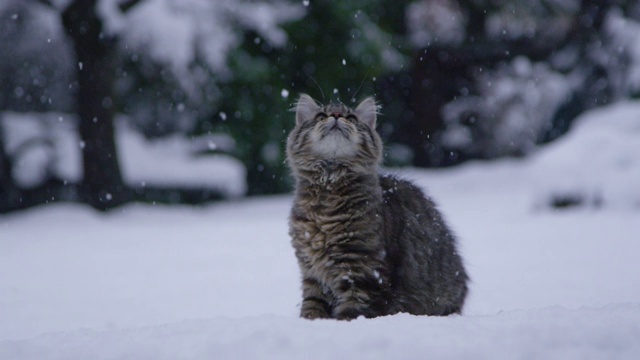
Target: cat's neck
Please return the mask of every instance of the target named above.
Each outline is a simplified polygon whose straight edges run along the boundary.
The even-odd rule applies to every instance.
[[[297,184],[299,188],[308,189],[313,189],[316,191],[333,191],[350,187],[354,189],[361,187],[353,185],[376,185],[378,182],[378,169],[376,164],[366,164],[336,160],[324,160],[316,160],[307,164],[297,172]]]

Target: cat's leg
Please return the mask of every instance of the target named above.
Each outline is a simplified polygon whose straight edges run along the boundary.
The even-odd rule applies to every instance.
[[[333,316],[338,319],[348,320],[363,316],[369,318],[385,315],[386,311],[389,293],[389,286],[384,268],[379,265],[376,271],[367,266],[349,266],[338,272],[335,277],[333,289],[335,300],[335,305],[333,311]]]
[[[311,278],[305,278],[302,285],[303,289],[303,299],[301,307],[301,317],[309,319],[326,318],[330,318],[332,312],[330,303],[331,301],[330,296],[327,295],[318,281]]]

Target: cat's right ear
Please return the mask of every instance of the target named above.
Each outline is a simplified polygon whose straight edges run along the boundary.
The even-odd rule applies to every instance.
[[[309,95],[305,94],[301,94],[296,104],[296,124],[299,125],[306,121],[314,118],[316,114],[319,110],[318,104]]]

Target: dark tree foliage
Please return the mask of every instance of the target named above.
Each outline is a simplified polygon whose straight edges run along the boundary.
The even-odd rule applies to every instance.
[[[376,43],[377,39],[366,39],[366,25],[371,21],[381,27],[392,27],[402,23],[402,6],[387,7],[388,2],[374,1],[335,2],[326,0],[310,2],[306,16],[300,20],[284,26],[289,38],[285,48],[275,48],[252,32],[245,33],[243,45],[231,55],[230,65],[235,75],[233,79],[221,86],[223,92],[220,110],[224,116],[216,115],[201,124],[200,131],[220,130],[233,136],[238,142],[237,155],[247,167],[247,181],[250,194],[276,193],[291,190],[291,182],[284,161],[284,143],[289,130],[293,127],[293,115],[289,111],[299,93],[308,93],[320,101],[340,101],[351,104],[358,99],[375,93],[375,83],[372,79],[386,69],[381,54],[381,48],[399,41],[394,38],[388,38],[389,44]],[[393,18],[387,17],[389,8],[393,8]]]

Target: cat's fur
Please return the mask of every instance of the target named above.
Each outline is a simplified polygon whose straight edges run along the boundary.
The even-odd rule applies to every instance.
[[[423,194],[420,189],[408,182],[392,176],[377,174],[382,155],[382,143],[375,129],[377,112],[377,107],[373,98],[367,98],[353,110],[342,104],[319,105],[308,95],[302,94],[296,104],[296,125],[289,136],[287,144],[287,159],[296,181],[295,197],[290,216],[290,234],[302,274],[302,295],[301,316],[309,319],[322,318],[352,319],[359,316],[372,317],[403,312],[419,315],[446,315],[460,312],[466,296],[468,278],[457,250],[454,237],[432,201]]]

